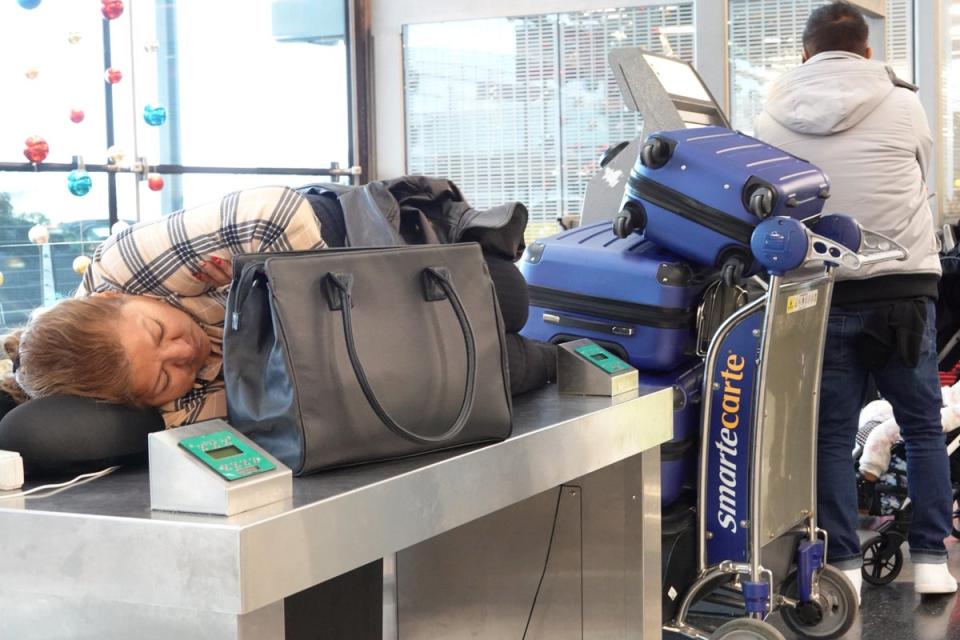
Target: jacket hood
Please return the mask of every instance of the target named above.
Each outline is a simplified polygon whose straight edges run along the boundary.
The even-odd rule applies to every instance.
[[[890,73],[885,65],[848,52],[832,51],[818,54],[803,64],[780,76],[771,86],[764,110],[780,124],[795,132],[810,135],[828,135],[840,132],[855,126],[872,112],[894,88]]]

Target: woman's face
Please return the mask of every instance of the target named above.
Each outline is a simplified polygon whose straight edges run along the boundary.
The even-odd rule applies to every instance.
[[[182,396],[190,390],[211,349],[209,338],[201,328],[189,315],[162,301],[142,296],[130,296],[122,308],[118,335],[130,362],[134,395],[139,401],[149,406],[158,407]]]

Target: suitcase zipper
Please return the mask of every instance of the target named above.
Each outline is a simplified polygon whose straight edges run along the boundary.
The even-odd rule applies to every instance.
[[[657,206],[748,246],[755,226],[741,220],[643,176],[634,174],[628,180],[629,186],[642,198]]]
[[[612,322],[607,323],[590,321],[585,319],[564,317],[552,314],[555,324],[595,329],[616,335],[633,335],[633,328],[613,324],[613,322],[632,323],[664,329],[687,328],[692,325],[693,309],[674,309],[621,301],[562,291],[545,287],[530,285],[528,289],[531,305],[562,312],[576,313],[602,317]]]

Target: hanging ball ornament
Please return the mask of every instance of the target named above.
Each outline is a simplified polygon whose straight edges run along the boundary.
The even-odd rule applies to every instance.
[[[144,121],[151,126],[160,126],[165,122],[167,115],[166,108],[160,105],[154,104],[148,104],[144,106],[143,115]]]
[[[35,244],[46,244],[49,240],[49,232],[46,226],[42,224],[36,224],[28,230],[28,237],[29,241]]]
[[[24,73],[25,77],[30,80],[33,80],[37,78],[39,74],[39,70],[36,66],[31,66],[26,69]]]
[[[17,0],[19,6],[25,9],[30,10],[37,8],[41,4],[41,0]]]
[[[150,40],[145,42],[143,46],[145,53],[154,53],[158,51],[159,47],[159,42],[156,40]]]
[[[110,20],[118,18],[124,12],[124,5],[122,0],[102,0],[102,5],[101,12],[105,19]]]
[[[80,275],[84,274],[91,263],[91,259],[85,255],[80,255],[75,258],[72,263],[72,268],[74,272]]]
[[[40,163],[46,158],[49,152],[49,148],[48,144],[42,137],[36,136],[32,136],[26,139],[25,144],[24,155],[30,162],[35,164]]]
[[[148,177],[147,181],[149,189],[153,191],[160,191],[164,186],[164,180],[162,176],[155,173],[151,173]]]
[[[92,180],[86,171],[82,169],[74,169],[68,174],[67,181],[69,191],[74,195],[80,197],[88,194],[92,187]]]
[[[70,120],[74,123],[79,123],[83,121],[85,117],[85,112],[81,109],[75,108],[70,110]]]
[[[72,45],[78,44],[82,39],[82,34],[76,31],[68,32],[68,43]]]
[[[108,148],[106,152],[107,156],[107,159],[109,163],[118,165],[122,163],[125,157],[125,151],[117,145],[113,145]]]
[[[105,70],[105,80],[110,84],[116,84],[121,81],[122,77],[123,77],[122,72],[118,69],[111,67]]]

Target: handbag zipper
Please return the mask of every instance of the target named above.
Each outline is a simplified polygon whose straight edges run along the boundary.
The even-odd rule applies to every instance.
[[[239,309],[241,309],[250,291],[258,286],[259,279],[254,276],[246,294],[238,301],[236,309],[231,313],[231,330],[236,331],[239,329],[241,313]]]

